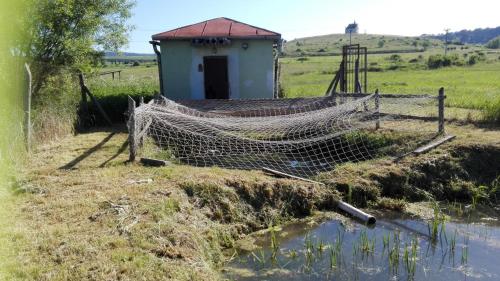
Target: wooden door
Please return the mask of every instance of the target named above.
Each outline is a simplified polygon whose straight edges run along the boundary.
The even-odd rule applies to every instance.
[[[204,75],[205,97],[207,99],[229,99],[229,93],[228,70],[228,62],[226,56],[213,56],[209,57],[204,57]]]

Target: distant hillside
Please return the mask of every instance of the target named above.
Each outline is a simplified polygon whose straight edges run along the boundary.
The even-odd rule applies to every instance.
[[[463,43],[481,44],[485,44],[489,41],[498,36],[500,36],[500,26],[495,28],[486,28],[482,29],[480,28],[472,30],[463,30],[456,32],[452,32],[448,34],[448,40],[454,42],[452,41],[457,41]],[[443,40],[444,42],[446,35],[444,34],[425,36],[428,37]]]
[[[144,62],[152,62],[156,61],[156,55],[154,54],[137,53],[125,52],[121,53],[109,52],[105,52],[105,54],[104,58],[107,62],[116,63],[123,63]]]
[[[443,41],[432,38],[415,37],[384,35],[362,34],[354,34],[352,37],[352,44],[359,44],[368,48],[368,52],[377,53],[404,52],[417,52],[431,48],[443,47]],[[295,39],[286,43],[284,47],[284,53],[289,56],[308,55],[324,55],[339,54],[343,45],[349,44],[349,35],[343,34],[331,34],[329,35],[318,36]]]

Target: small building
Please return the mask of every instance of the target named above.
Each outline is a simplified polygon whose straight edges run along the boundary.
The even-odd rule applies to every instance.
[[[277,69],[277,54],[281,46],[281,35],[278,33],[222,17],[182,27],[161,33],[152,36],[152,43],[158,56],[160,77],[161,93],[169,99],[179,100],[192,99],[196,100],[205,99],[248,99],[271,98],[276,97],[277,91],[276,67]]]
[[[345,34],[357,34],[359,32],[359,28],[357,23],[354,20],[354,22],[348,25],[345,29]]]

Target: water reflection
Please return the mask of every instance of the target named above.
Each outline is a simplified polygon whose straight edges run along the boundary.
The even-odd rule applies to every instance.
[[[443,220],[436,223],[432,220],[428,221],[397,217],[379,218],[376,227],[369,228],[361,224],[355,223],[348,227],[335,220],[325,222],[315,227],[300,224],[287,226],[281,231],[269,231],[259,243],[263,247],[252,252],[240,253],[226,268],[226,277],[233,280],[410,280],[500,280],[500,228],[496,220],[480,220],[467,223],[456,221]]]

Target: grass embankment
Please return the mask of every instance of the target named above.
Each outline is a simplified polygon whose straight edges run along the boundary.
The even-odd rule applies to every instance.
[[[222,250],[232,247],[235,241],[256,230],[283,223],[313,214],[315,210],[331,210],[334,206],[332,201],[340,196],[356,205],[404,210],[408,201],[445,199],[469,202],[474,198],[486,203],[500,195],[491,182],[498,176],[500,147],[498,131],[478,129],[472,126],[458,127],[449,125],[448,132],[459,135],[457,140],[419,157],[410,156],[397,164],[385,158],[354,164],[345,164],[332,172],[319,175],[318,179],[326,183],[326,187],[297,181],[271,178],[258,171],[243,171],[214,168],[200,168],[174,164],[168,167],[155,168],[127,163],[126,133],[117,132],[93,132],[66,138],[59,142],[40,147],[31,161],[29,187],[20,197],[19,208],[23,210],[22,220],[27,226],[25,237],[30,237],[20,250],[24,263],[23,267],[13,268],[14,273],[27,279],[48,280],[170,279],[179,280],[217,280],[221,278],[218,271],[226,259]]]

